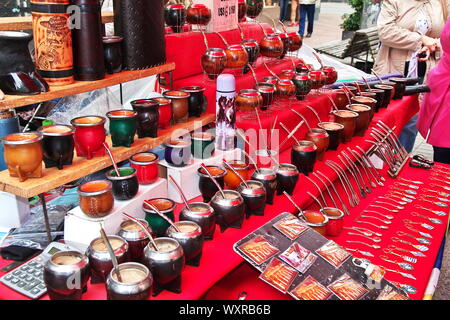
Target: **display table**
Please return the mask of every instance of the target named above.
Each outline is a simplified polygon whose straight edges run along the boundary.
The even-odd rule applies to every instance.
[[[213,241],[205,242],[200,268],[186,266],[183,275],[182,293],[177,295],[164,290],[156,299],[199,299],[213,286],[242,263],[242,258],[235,253],[232,248],[234,243],[278,214],[285,211],[293,211],[293,207],[284,196],[276,196],[272,206],[268,205],[264,216],[260,217],[253,216],[244,222],[242,229],[228,229],[222,235],[217,228]],[[375,115],[374,121],[381,119],[390,126],[397,126],[397,134],[409,118],[418,110],[418,103],[416,95],[392,103],[388,109],[384,109]],[[293,197],[302,208],[307,208],[312,200],[303,192],[307,190],[317,195],[318,191],[307,183],[301,176]],[[106,299],[105,286],[101,284],[90,285],[83,299]],[[0,283],[0,299],[27,299],[27,298]],[[359,145],[365,149],[369,148],[369,144],[364,142],[365,137],[356,137],[348,145],[341,145],[340,149],[355,145]],[[336,177],[332,173],[323,169],[323,163],[318,163],[317,168],[328,175],[333,181]],[[337,151],[327,152],[326,159],[335,159]],[[289,152],[287,151],[281,154],[281,160],[289,162]],[[317,99],[310,102],[311,106],[317,108],[323,100]],[[7,265],[13,261],[0,260],[0,268]],[[427,265],[430,272],[435,259],[431,258]],[[438,249],[437,238],[432,243]],[[428,172],[418,170],[422,175]],[[181,210],[183,206],[178,206],[177,211]],[[432,252],[437,253],[437,251],[430,251],[430,258]],[[47,295],[41,299],[48,299]],[[391,275],[389,279],[395,279]],[[375,192],[380,192],[378,188]],[[269,289],[276,292],[273,288]],[[193,199],[196,201],[201,199]]]
[[[432,231],[413,225],[416,229],[428,233],[433,237],[428,251],[424,252],[427,257],[415,257],[418,261],[414,265],[414,271],[404,271],[393,264],[380,259],[380,255],[389,256],[389,259],[404,262],[401,258],[387,254],[381,249],[373,249],[361,244],[346,243],[346,240],[357,240],[365,241],[364,237],[348,235],[349,229],[345,229],[339,237],[327,237],[342,246],[348,248],[358,249],[370,252],[376,256],[374,258],[366,257],[358,253],[351,252],[355,257],[368,259],[375,264],[409,273],[416,277],[416,280],[408,279],[398,274],[387,271],[385,276],[386,280],[412,285],[417,289],[417,293],[409,295],[411,299],[422,299],[447,227],[449,209],[439,207],[429,203],[416,200],[411,204],[406,205],[399,213],[389,212],[383,209],[377,208],[372,209],[395,217],[387,230],[383,231],[371,226],[359,224],[354,222],[361,212],[379,196],[383,195],[388,191],[390,186],[399,180],[389,178],[384,174],[386,179],[385,186],[373,189],[373,192],[356,207],[351,209],[351,214],[345,217],[345,227],[356,226],[365,227],[383,234],[382,241],[376,244],[384,248],[393,245],[413,251],[418,251],[408,245],[394,242],[392,237],[419,244],[411,238],[397,235],[397,231],[403,231],[412,235],[419,235],[405,228],[403,223],[404,219],[425,222],[435,227]],[[205,299],[235,299],[240,292],[244,291],[248,292],[248,299],[264,299],[268,300],[293,299],[289,296],[282,293],[258,279],[260,273],[249,264],[244,262],[218,283],[206,294]],[[429,185],[434,182],[429,179],[431,172],[427,170],[413,168],[406,166],[398,177],[424,182],[423,186]],[[265,213],[273,217],[283,211],[294,211],[289,209],[292,205],[284,199],[278,202],[277,209],[273,208]],[[421,218],[411,216],[412,211],[433,218],[439,218],[443,223],[439,225],[428,222]],[[447,216],[439,217],[427,211],[415,207],[417,205],[447,212]],[[299,198],[299,191],[293,197],[303,209],[318,209],[318,204],[304,206]],[[299,188],[305,192],[311,189],[311,185],[306,183]],[[340,184],[336,184],[343,200],[345,196]],[[384,224],[373,219],[364,219],[368,221],[383,225]],[[395,251],[398,253],[413,257],[410,253]],[[329,197],[325,198],[329,202]]]

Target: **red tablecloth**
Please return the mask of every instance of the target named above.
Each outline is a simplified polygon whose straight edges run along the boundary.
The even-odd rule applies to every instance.
[[[205,243],[200,267],[186,267],[183,273],[182,293],[178,295],[164,291],[156,299],[199,299],[216,283],[241,264],[243,260],[231,249],[234,243],[278,214],[285,211],[293,211],[293,206],[283,197],[277,195],[272,206],[267,206],[266,213],[263,217],[252,217],[245,221],[242,229],[228,229],[222,235],[217,229],[213,240]],[[418,110],[418,104],[417,97],[406,97],[402,100],[393,102],[388,109],[383,110],[375,116],[375,120],[381,119],[390,126],[397,125],[397,134],[411,116]],[[310,202],[310,198],[303,191],[308,190],[316,195],[319,191],[308,185],[301,176],[294,197],[299,205],[305,209]],[[103,284],[89,285],[88,291],[82,299],[105,299],[106,295]],[[0,299],[26,299],[26,298],[0,283]],[[366,149],[368,148],[368,143],[364,143],[364,138],[354,138],[350,143],[340,148],[357,144]],[[318,163],[317,168],[321,170],[334,180],[335,176],[322,168],[322,163]],[[319,99],[310,101],[310,105],[316,108],[324,100]],[[337,152],[328,152],[325,157],[330,160],[335,158]],[[7,266],[11,261],[0,260],[0,267]],[[287,157],[287,151],[281,157]],[[42,299],[49,299],[45,295]]]
[[[407,205],[397,213],[379,208],[366,208],[379,196],[383,195],[388,191],[390,186],[400,180],[388,178],[384,173],[387,180],[384,187],[375,188],[369,196],[361,201],[359,205],[351,210],[351,214],[345,217],[345,227],[357,226],[367,228],[383,234],[381,243],[377,243],[382,249],[373,249],[361,244],[346,243],[346,240],[354,240],[376,244],[362,237],[348,234],[350,230],[346,229],[339,237],[328,237],[344,247],[363,250],[373,253],[375,258],[365,257],[359,253],[351,252],[354,256],[368,259],[377,264],[393,269],[409,273],[416,277],[416,280],[408,279],[396,273],[387,271],[385,278],[390,281],[412,285],[417,289],[417,293],[409,295],[411,299],[422,299],[442,241],[447,227],[449,209],[439,207],[429,203],[417,200]],[[248,299],[265,299],[269,300],[292,299],[291,297],[282,293],[258,279],[260,273],[248,264],[244,262],[218,283],[206,294],[205,299],[235,299],[240,292],[244,291],[248,292]],[[417,241],[407,236],[398,236],[397,232],[402,231],[418,237],[424,237],[404,227],[404,219],[420,222],[425,222],[435,227],[433,230],[428,230],[414,224],[414,228],[432,235],[431,244],[428,251],[424,252],[427,257],[418,257],[413,271],[407,271],[400,269],[397,265],[381,260],[380,255],[388,256],[390,260],[404,262],[401,258],[385,253],[383,249],[391,245],[413,251],[419,251],[406,244],[395,242],[391,238],[398,238],[419,245]],[[395,216],[387,231],[369,225],[354,223],[364,209],[377,211],[381,213]],[[417,181],[425,182],[424,186],[430,185],[433,181],[429,179],[431,172],[426,170],[413,168],[406,165],[399,177]],[[414,207],[417,205],[447,212],[447,216],[439,217],[427,211]],[[431,223],[425,219],[411,216],[412,211],[431,218],[439,218],[443,223],[439,225]],[[292,205],[285,200],[274,213],[268,212],[272,216],[284,211],[291,211]],[[314,188],[311,184],[305,182],[300,188],[305,192]],[[302,209],[319,209],[316,203],[307,207],[301,204]],[[386,225],[375,219],[363,219],[380,225]],[[299,199],[298,193],[293,196],[299,204],[304,203]],[[409,252],[394,251],[398,253],[413,257]],[[338,188],[342,198],[346,200],[342,188]],[[326,195],[326,200],[331,204],[330,198]],[[367,214],[379,217],[377,214]],[[392,206],[380,204],[387,207]]]

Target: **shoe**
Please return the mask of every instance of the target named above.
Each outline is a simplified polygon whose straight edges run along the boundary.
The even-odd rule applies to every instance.
[[[295,26],[295,23],[291,22],[287,25],[290,27]]]
[[[304,37],[309,38],[311,37],[311,33],[306,33],[308,34]]]
[[[297,22],[296,21],[295,26],[299,26],[299,22]]]

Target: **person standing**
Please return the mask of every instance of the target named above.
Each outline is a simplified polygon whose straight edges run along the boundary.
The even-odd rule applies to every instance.
[[[381,44],[374,66],[375,72],[381,75],[392,73],[401,73],[408,77],[419,77],[422,81],[426,76],[427,71],[434,67],[439,59],[440,53],[438,49],[438,39],[448,17],[449,4],[448,0],[383,0],[381,10],[377,24],[379,37]],[[417,133],[417,114],[406,125],[399,137],[400,141],[408,152],[412,152]],[[424,58],[418,58],[418,54],[429,52]]]
[[[297,13],[299,6],[299,0],[291,0],[291,21],[289,24],[289,26],[297,26],[299,25],[296,19],[297,15]]]
[[[311,37],[313,30],[314,23],[315,7],[316,0],[299,0],[300,6],[300,19],[299,34],[303,37],[305,29],[306,19],[308,20],[307,32],[306,37]]]
[[[427,83],[431,90],[431,92],[424,95],[423,103],[420,109],[417,125],[419,131],[429,144],[433,145],[434,153],[434,161],[443,163],[450,164],[450,132],[448,129],[450,121],[450,19],[448,19],[445,27],[440,37],[440,40],[443,53],[442,57],[438,65],[429,73]]]
[[[282,22],[287,20],[287,15],[289,0],[280,0],[280,16],[279,20],[282,21]]]

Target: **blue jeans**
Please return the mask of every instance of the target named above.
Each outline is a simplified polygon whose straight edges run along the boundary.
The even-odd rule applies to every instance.
[[[308,21],[307,33],[312,34],[313,32],[314,19],[315,9],[315,4],[307,4],[309,5],[300,4],[300,16],[299,33],[302,37],[304,35],[306,20],[307,17]]]
[[[418,131],[416,125],[418,117],[418,115],[414,115],[411,119],[405,126],[401,132],[399,138],[399,139],[401,143],[405,148],[408,153],[411,153],[413,149],[416,138]]]
[[[287,14],[288,8],[288,6],[289,0],[280,0],[280,16],[279,20],[282,21],[288,20]]]

